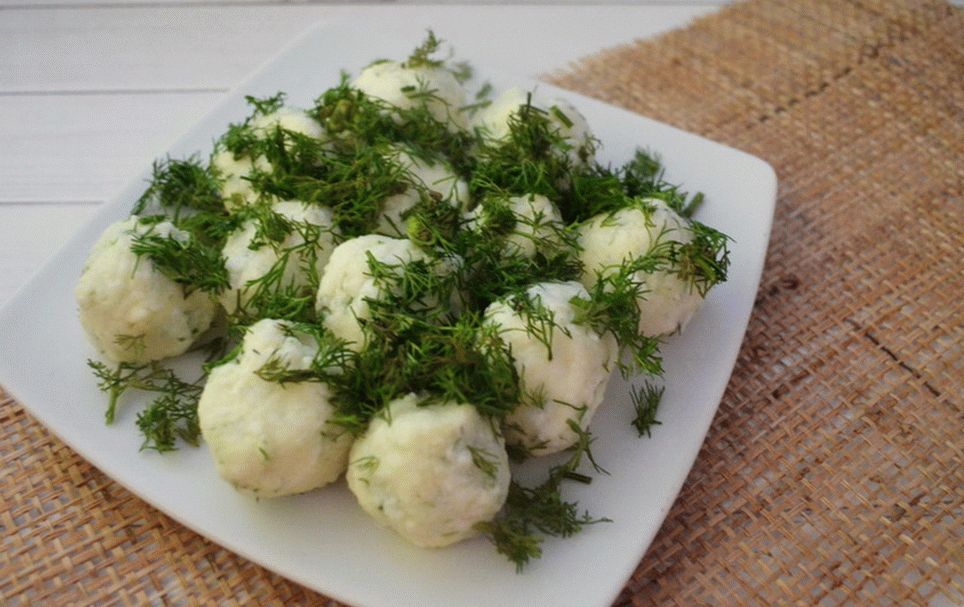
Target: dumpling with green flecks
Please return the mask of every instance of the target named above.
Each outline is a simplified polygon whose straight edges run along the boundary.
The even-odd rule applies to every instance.
[[[691,242],[694,237],[689,221],[658,199],[645,199],[632,206],[594,217],[579,228],[580,259],[585,267],[581,279],[587,289],[592,289],[600,275],[608,275],[618,271],[623,264],[630,263],[661,246],[674,246]],[[693,282],[680,277],[677,266],[662,264],[666,266],[650,272],[638,271],[633,278],[642,286],[636,303],[640,313],[639,331],[642,335],[657,337],[682,331],[703,303],[704,296]]]
[[[579,432],[587,429],[602,400],[618,354],[617,342],[610,333],[600,334],[592,328],[577,322],[577,309],[571,301],[576,298],[587,300],[589,295],[577,281],[537,283],[519,295],[495,302],[486,309],[485,322],[498,327],[500,338],[510,351],[519,379],[522,400],[503,421],[507,444],[519,446],[533,455],[544,455],[557,452],[574,445],[579,439]]]
[[[518,87],[507,89],[487,107],[478,112],[473,119],[473,124],[487,139],[498,141],[509,137],[511,119],[519,114],[527,104],[540,114],[545,116],[552,130],[558,133],[567,148],[567,154],[572,162],[577,165],[591,162],[594,156],[595,145],[593,136],[588,123],[582,114],[569,102],[563,99],[547,99],[536,91],[527,91]]]
[[[251,153],[247,150],[229,149],[226,139],[222,139],[216,146],[210,160],[211,171],[216,175],[221,186],[221,193],[227,210],[232,211],[255,202],[259,196],[250,179],[257,172],[271,172],[272,165],[264,155]],[[274,111],[262,114],[256,114],[244,124],[235,126],[247,133],[247,137],[254,140],[262,140],[273,135],[276,128],[319,140],[325,138],[324,127],[302,109],[287,107],[282,107]],[[291,141],[285,140],[285,146],[290,146]]]
[[[198,405],[198,415],[201,431],[221,476],[241,491],[260,497],[274,497],[305,492],[335,481],[345,469],[352,436],[346,429],[331,422],[336,410],[331,401],[332,391],[326,383],[317,381],[272,381],[264,371],[302,371],[311,368],[320,347],[316,338],[283,321],[264,319],[249,327],[243,339],[239,355],[211,371]]]
[[[458,259],[434,259],[410,240],[370,234],[344,241],[334,249],[322,275],[316,299],[316,308],[326,328],[335,336],[345,341],[350,349],[360,352],[368,341],[362,325],[372,318],[372,305],[404,290],[398,282],[411,264],[422,263],[428,272],[441,278],[451,275],[458,263]],[[444,293],[427,292],[413,303],[419,313],[444,306],[446,310],[451,301],[439,299]],[[373,271],[373,265],[379,266],[380,272]],[[408,285],[414,289],[424,285]]]
[[[147,237],[170,243],[176,250],[185,246],[192,240],[188,233],[178,229],[169,221],[142,222],[136,215],[108,226],[92,249],[75,290],[81,324],[92,344],[104,356],[114,361],[142,363],[180,355],[187,351],[211,325],[218,306],[207,292],[190,289],[164,274],[146,254],[138,255],[132,249],[137,239]]]
[[[493,519],[506,500],[510,478],[508,459],[503,440],[491,421],[485,419],[469,404],[447,402],[425,405],[411,394],[388,403],[385,411],[373,418],[365,434],[357,439],[351,450],[347,481],[360,506],[380,524],[390,528],[410,542],[420,547],[441,547],[478,535],[476,525]]]
[[[529,194],[502,199],[492,198],[484,200],[474,209],[466,214],[465,227],[470,230],[487,230],[498,234],[502,234],[506,253],[531,259],[539,252],[545,253],[547,247],[554,248],[562,244],[560,236],[564,226],[561,215],[556,205],[545,196],[537,194]]]
[[[469,201],[468,184],[457,175],[443,159],[419,156],[401,147],[391,148],[388,155],[401,166],[403,177],[409,184],[404,191],[390,196],[382,201],[375,232],[391,236],[405,237],[407,233],[407,223],[404,216],[420,201],[422,192],[439,197],[441,201],[461,210]]]
[[[362,70],[351,85],[373,98],[379,99],[402,110],[421,107],[426,108],[435,120],[447,125],[450,130],[460,130],[466,128],[466,119],[461,109],[465,104],[465,91],[452,72],[442,66],[426,65],[409,66],[407,62],[381,61],[372,64]]]
[[[258,212],[248,211],[251,217],[243,222],[240,227],[228,236],[222,251],[230,285],[220,295],[220,300],[228,313],[232,313],[263,293],[290,292],[317,282],[334,247],[335,229],[331,210],[323,206],[293,200],[278,202]]]

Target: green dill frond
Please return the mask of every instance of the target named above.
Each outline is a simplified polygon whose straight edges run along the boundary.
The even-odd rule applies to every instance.
[[[656,386],[647,381],[641,386],[632,386],[630,394],[635,413],[632,423],[641,438],[644,434],[650,438],[652,427],[662,423],[655,419],[665,388]]]
[[[499,468],[498,461],[496,455],[484,449],[468,445],[467,448],[470,452],[473,464],[476,467],[485,475],[494,480],[497,476]]]
[[[494,520],[477,524],[476,528],[496,547],[497,551],[505,556],[516,565],[517,572],[521,572],[530,560],[541,556],[542,534],[557,537],[569,537],[581,531],[585,526],[603,522],[610,522],[608,518],[593,518],[587,511],[579,512],[577,503],[562,499],[559,482],[552,479],[534,488],[526,488],[514,482],[510,483],[509,493],[503,510]]]
[[[193,211],[205,211],[219,213],[223,211],[223,205],[218,184],[214,176],[195,154],[187,159],[179,160],[168,157],[162,160],[155,160],[152,166],[152,175],[148,187],[138,200],[132,210],[131,215],[161,212],[176,221],[184,214]]]
[[[351,86],[346,76],[339,85],[323,93],[317,100],[310,114],[321,123],[329,134],[335,137],[335,147],[347,154],[354,150],[359,151],[367,147],[381,147],[392,144],[402,143],[420,153],[434,157],[440,155],[461,175],[466,176],[474,162],[471,150],[474,143],[473,135],[465,132],[450,130],[449,125],[438,120],[425,104],[417,104],[410,108],[399,108],[382,100],[369,97]],[[417,86],[411,94],[430,95],[428,89],[419,93]],[[455,112],[459,108],[449,108]]]
[[[114,421],[118,404],[121,397],[130,391],[140,391],[160,394],[144,411],[138,413],[137,424],[144,437],[143,450],[169,451],[174,449],[177,437],[196,446],[200,433],[197,417],[197,403],[203,389],[203,377],[194,383],[184,382],[171,370],[156,362],[141,364],[119,363],[114,369],[99,361],[88,360],[87,363],[99,381],[98,388],[108,394],[109,401],[105,417],[108,424]]]
[[[286,94],[280,91],[271,96],[260,98],[248,95],[245,96],[245,100],[253,109],[252,117],[269,115],[280,110],[285,104]]]
[[[406,60],[404,66],[410,68],[424,67],[433,68],[442,67],[445,61],[432,58],[439,50],[443,41],[436,37],[435,33],[429,28],[424,41],[420,45],[416,47]]]
[[[193,446],[198,446],[200,438],[200,429],[197,410],[198,403],[203,387],[196,384],[189,384],[178,379],[172,375],[165,389],[145,410],[138,413],[136,423],[144,438],[141,449],[162,452],[176,450],[176,440],[180,439]]]
[[[571,180],[573,169],[568,153],[572,146],[560,132],[546,111],[532,105],[530,100],[509,117],[508,123],[509,131],[507,138],[499,141],[483,141],[477,154],[478,160],[476,169],[469,184],[473,197],[480,199],[495,189],[515,195],[543,194],[551,200],[558,201],[564,198],[563,194]]]
[[[596,282],[589,291],[589,298],[575,297],[569,301],[577,311],[574,322],[591,327],[600,334],[611,333],[621,348],[630,352],[633,363],[630,367],[620,363],[624,377],[637,370],[656,375],[662,374],[662,365],[659,353],[660,343],[658,339],[639,334],[640,313],[637,300],[645,293],[645,286],[636,275],[639,266],[646,266],[654,263],[653,259],[644,256],[639,264],[626,264],[608,273],[597,273]]]
[[[671,208],[683,217],[691,218],[703,201],[703,193],[696,193],[692,197],[677,186],[665,181],[663,164],[656,154],[637,149],[633,159],[623,166],[621,170],[623,187],[627,196],[631,198],[656,198],[662,200]]]
[[[132,235],[131,250],[136,256],[148,258],[157,270],[173,281],[184,286],[186,295],[199,289],[215,296],[229,286],[224,260],[219,250],[203,244],[196,239],[190,238],[182,240],[171,236],[162,236],[151,229],[144,233]]]
[[[691,221],[690,230],[693,235],[693,240],[679,246],[676,255],[676,262],[673,267],[674,271],[682,280],[690,282],[697,290],[702,297],[715,285],[726,281],[729,262],[728,236],[697,221]]]

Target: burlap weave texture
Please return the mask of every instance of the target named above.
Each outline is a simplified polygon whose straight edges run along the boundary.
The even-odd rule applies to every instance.
[[[964,412],[964,13],[939,2],[893,1],[789,0],[737,4],[674,33],[600,54],[551,77],[554,82],[757,154],[777,168],[780,191],[769,255],[755,309],[734,375],[695,467],[665,525],[617,603],[639,605],[889,605],[926,604],[939,595],[964,605]],[[327,604],[326,599],[248,562],[190,532],[119,487],[53,437],[0,392],[0,535],[0,603],[107,603]]]

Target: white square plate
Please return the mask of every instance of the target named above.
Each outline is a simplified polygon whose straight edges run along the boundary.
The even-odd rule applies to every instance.
[[[78,323],[72,291],[88,251],[105,226],[125,216],[144,187],[148,167],[111,201],[0,311],[0,380],[42,423],[101,470],[154,506],[206,537],[282,575],[343,601],[364,606],[433,605],[608,605],[615,598],[654,537],[689,472],[728,382],[751,312],[765,256],[775,203],[776,177],[768,164],[750,155],[608,105],[543,84],[488,73],[483,57],[467,57],[481,77],[501,88],[513,85],[539,88],[569,99],[583,112],[602,143],[601,160],[622,163],[640,146],[657,151],[666,163],[668,180],[708,196],[697,218],[733,237],[729,281],[714,290],[683,336],[671,339],[664,349],[666,393],[652,438],[639,439],[629,423],[633,416],[626,382],[613,379],[606,400],[592,424],[595,458],[611,475],[597,476],[590,486],[568,486],[566,495],[597,516],[606,516],[614,522],[590,526],[571,539],[545,541],[543,558],[531,563],[522,574],[482,538],[439,550],[417,549],[377,526],[356,506],[344,483],[305,495],[257,502],[240,495],[218,477],[206,449],[186,447],[172,454],[139,453],[140,437],[134,425],[136,401],[120,408],[116,425],[104,426],[105,401],[84,361],[93,355]],[[299,39],[231,94],[168,151],[175,158],[208,151],[215,136],[248,113],[242,96],[288,91],[290,103],[305,107],[322,91],[336,83],[342,67],[355,72],[377,57],[404,57],[418,41],[358,26],[318,27]]]

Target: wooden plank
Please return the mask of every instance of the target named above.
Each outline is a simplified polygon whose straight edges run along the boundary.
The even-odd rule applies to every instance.
[[[598,49],[681,26],[694,17],[714,10],[713,6],[577,6],[548,8],[536,6],[384,6],[366,7],[288,5],[271,6],[115,8],[38,10],[32,9],[0,9],[0,94],[176,90],[209,92],[231,87],[311,24],[341,19],[371,21],[375,30],[379,21],[409,24],[415,41],[429,25],[454,42],[465,56],[485,57],[488,65],[530,74],[559,66]],[[480,36],[479,31],[491,32],[490,36]]]
[[[0,204],[0,269],[0,306],[9,300],[20,286],[26,282],[40,267],[43,262],[60,248],[65,241],[93,214],[97,205],[14,205]]]
[[[220,98],[219,92],[198,94],[0,96],[0,141],[4,142],[0,155],[0,202],[100,201],[108,197],[155,157],[162,154],[172,142]]]

